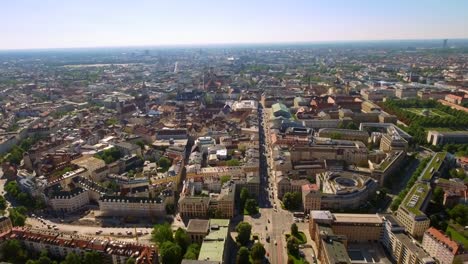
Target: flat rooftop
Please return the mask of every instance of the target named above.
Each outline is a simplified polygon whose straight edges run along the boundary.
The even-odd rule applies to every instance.
[[[416,216],[420,216],[425,215],[424,212],[421,211],[421,207],[426,199],[427,196],[430,189],[429,185],[424,183],[416,183],[411,189],[401,204],[406,210],[412,213]]]
[[[380,216],[376,214],[355,214],[337,213],[333,214],[333,215],[335,219],[334,223],[357,223],[378,224],[382,224],[383,222]]]
[[[201,247],[199,255],[198,260],[204,260],[217,261],[222,262],[223,260],[225,243],[227,238],[229,234],[229,219],[210,219],[210,231],[208,235],[204,239]]]
[[[439,152],[434,155],[424,170],[421,176],[421,180],[430,181],[432,178],[435,172],[439,171],[443,162],[444,161],[447,154],[446,152]]]

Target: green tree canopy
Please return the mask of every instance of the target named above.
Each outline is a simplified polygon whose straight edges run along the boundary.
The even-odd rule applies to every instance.
[[[266,252],[265,248],[264,247],[261,243],[256,243],[252,246],[251,251],[251,256],[253,260],[263,260],[265,256]]]
[[[245,246],[247,245],[250,240],[252,226],[249,223],[245,222],[240,222],[236,227],[236,232],[238,232],[238,237],[237,235],[236,240],[240,245]]]
[[[287,192],[283,197],[283,203],[286,209],[291,210],[295,210],[300,209],[300,208],[302,204],[302,197],[301,193],[297,192]]]
[[[249,251],[247,247],[241,246],[237,254],[236,260],[236,264],[249,264],[250,262]]]
[[[81,264],[81,257],[73,252],[69,252],[65,258],[65,260],[60,263],[62,264]]]
[[[174,238],[175,243],[176,243],[180,246],[182,250],[182,254],[185,254],[190,244],[190,239],[186,231],[187,230],[181,229],[183,228],[178,228],[175,233]]]
[[[232,160],[228,160],[226,163],[227,166],[238,166],[240,165],[240,161],[237,159],[230,159]]]
[[[82,263],[85,264],[98,264],[102,263],[102,258],[101,254],[96,251],[88,251],[90,252],[85,252],[83,258]]]
[[[162,243],[159,249],[160,249],[161,260],[162,264],[177,264],[181,262],[182,258],[182,250],[180,246],[170,241],[167,241]]]
[[[298,227],[296,223],[293,223],[291,226],[291,235],[296,236],[300,235],[299,234],[299,232]]]
[[[187,250],[184,256],[184,259],[191,259],[195,260],[199,258],[198,257],[200,249],[200,245],[196,243],[192,243],[187,249]]]
[[[299,254],[299,243],[297,239],[293,236],[290,236],[287,241],[287,247],[288,251],[291,255],[298,256]]]
[[[160,245],[161,244],[167,241],[173,242],[174,241],[173,234],[170,224],[166,223],[162,224],[159,224],[154,226],[152,233],[152,241]]]
[[[3,257],[3,259],[7,261],[15,264],[18,263],[25,263],[28,257],[27,251],[22,247],[20,242],[15,239],[11,239],[13,240],[8,240],[2,245],[1,250]]]
[[[254,199],[247,199],[247,201],[245,203],[245,209],[249,215],[253,215],[258,213],[258,205],[256,200]]]

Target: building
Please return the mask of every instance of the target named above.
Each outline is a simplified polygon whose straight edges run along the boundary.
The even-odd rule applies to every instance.
[[[78,187],[69,191],[63,190],[55,190],[54,192],[50,197],[48,201],[49,204],[53,210],[58,212],[67,213],[74,212],[86,208],[90,202],[88,190],[84,190],[83,188]]]
[[[369,161],[369,168],[371,172],[371,177],[378,181],[380,186],[383,186],[388,176],[392,175],[399,170],[407,155],[405,151],[395,151],[386,153],[386,157],[378,164]]]
[[[72,252],[78,255],[81,255],[88,251],[94,251],[98,252],[102,259],[102,263],[117,264],[125,264],[127,260],[131,258],[135,259],[135,264],[154,264],[158,263],[158,255],[155,247],[107,239],[103,239],[83,237],[55,232],[14,227],[11,231],[1,234],[0,239],[2,241],[11,239],[15,239],[21,242],[26,249],[38,253],[43,251],[47,251],[49,256],[57,258],[65,258],[67,254]]]
[[[292,117],[290,112],[289,111],[288,107],[281,103],[276,103],[271,106],[271,119],[275,119],[280,118],[289,119]]]
[[[4,216],[0,216],[0,234],[1,234],[8,231],[12,229],[12,223],[9,217]]]
[[[372,194],[378,189],[378,182],[368,176],[342,171],[340,172],[324,172],[317,175],[317,185],[302,185],[302,193],[304,208],[306,212],[312,210],[308,208],[320,210],[321,209],[332,209],[357,208],[367,201]]]
[[[451,264],[458,254],[461,259],[460,255],[465,252],[463,252],[463,247],[456,242],[452,240],[441,231],[438,230],[431,226],[424,234],[422,242],[422,246],[426,252],[436,259],[442,264]]]
[[[457,144],[464,144],[468,143],[468,131],[449,131],[445,132],[430,130],[429,132],[428,130],[427,142],[435,146],[437,145],[450,144],[448,143]]]
[[[339,140],[335,140],[327,138],[314,137],[312,141],[307,145],[301,144],[294,146],[290,149],[291,157],[291,161],[294,162],[310,160],[316,160],[320,161],[329,160],[342,160],[349,164],[358,164],[367,163],[368,155],[368,150],[365,144],[359,141]]]
[[[368,143],[369,136],[368,132],[365,131],[346,129],[323,128],[318,131],[318,135],[319,137],[323,137],[337,139],[349,140],[356,141],[360,141],[366,144]]]
[[[429,254],[425,252],[420,244],[416,240],[409,236],[405,232],[405,228],[391,215],[387,215],[383,216],[384,222],[383,237],[381,241],[383,246],[387,249],[396,264],[435,264],[436,262]]]
[[[405,228],[407,232],[413,236],[418,238],[422,237],[427,228],[429,228],[430,220],[424,212],[430,200],[431,196],[431,190],[430,185],[426,183],[418,182],[413,186],[404,199],[401,203],[397,211],[397,219]]]
[[[210,220],[202,219],[190,219],[187,226],[187,230],[186,230],[189,237],[190,237],[191,243],[196,243],[201,244],[204,238],[209,234],[210,228]]]
[[[198,260],[203,261],[215,261],[220,264],[225,264],[229,263],[229,248],[230,244],[229,225],[230,219],[209,219],[209,233],[203,240],[200,250]]]
[[[165,200],[160,197],[154,198],[154,199],[142,197],[131,197],[109,196],[103,196],[99,201],[99,208],[101,215],[106,216],[121,216],[144,217],[162,217],[166,215],[166,205]]]
[[[332,230],[334,234],[344,235],[349,242],[358,242],[379,241],[382,239],[383,231],[383,220],[378,214],[357,214],[335,213],[329,211],[311,210],[310,214],[309,231],[312,238],[317,237],[317,224],[321,224],[328,225]]]
[[[322,224],[317,224],[317,232],[314,240],[317,246],[318,251],[317,253],[317,258],[321,263],[328,264],[350,264],[351,262],[346,249],[347,245],[347,241],[345,236],[335,235],[332,230],[328,225]]]
[[[396,133],[389,134],[387,133],[388,134],[383,134],[381,139],[380,142],[380,150],[384,151],[385,152],[397,151],[401,150],[406,151],[408,147],[408,142],[403,138]]]

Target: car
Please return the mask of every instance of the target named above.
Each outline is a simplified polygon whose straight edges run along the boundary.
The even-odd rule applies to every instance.
[[[269,234],[266,238],[266,242],[269,243],[270,242],[270,238]]]
[[[275,245],[277,245],[277,241],[275,239],[274,244]]]
[[[265,225],[265,230],[268,231],[268,227],[266,226]]]
[[[76,234],[79,232],[76,230],[74,230],[73,233]]]
[[[122,234],[122,232],[118,232],[118,235],[121,236]]]
[[[144,234],[147,235],[150,233],[147,231],[145,231]]]
[[[52,228],[55,230],[59,230],[59,228],[57,227]]]
[[[114,235],[114,232],[110,232],[110,235]]]
[[[270,219],[267,219],[268,223],[270,223]]]

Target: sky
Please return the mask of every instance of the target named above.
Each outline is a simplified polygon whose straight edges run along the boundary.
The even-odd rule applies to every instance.
[[[371,40],[468,38],[468,1],[461,0],[269,0],[85,0],[0,0],[0,50],[13,49],[132,46],[191,45],[203,44],[270,43]]]

